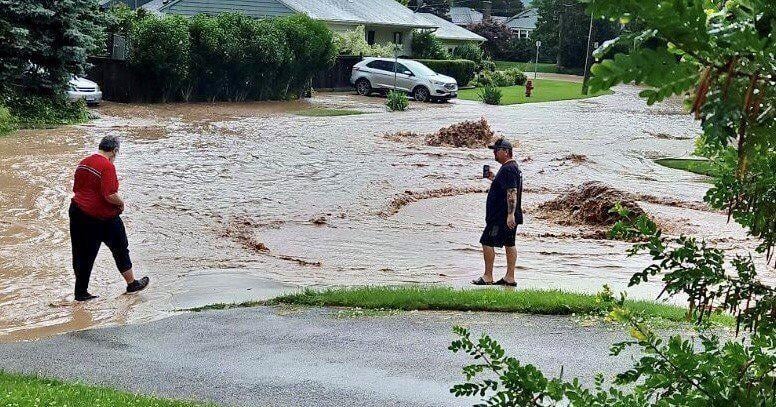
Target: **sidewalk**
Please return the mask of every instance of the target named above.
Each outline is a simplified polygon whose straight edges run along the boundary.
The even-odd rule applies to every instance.
[[[354,316],[333,309],[258,307],[184,314],[147,324],[97,329],[71,333],[44,340],[0,345],[0,369],[14,372],[33,373],[166,397],[207,400],[223,405],[248,406],[286,405],[303,406],[433,406],[472,405],[477,399],[456,399],[448,392],[451,386],[462,381],[460,369],[469,359],[446,350],[452,339],[451,326],[458,325],[469,327],[475,337],[485,330],[503,344],[509,354],[544,368],[547,375],[557,375],[563,365],[565,378],[579,376],[590,386],[596,372],[614,373],[625,370],[629,365],[628,356],[608,357],[609,344],[626,338],[618,327],[603,324],[585,328],[569,317],[489,313],[415,312],[384,316]]]

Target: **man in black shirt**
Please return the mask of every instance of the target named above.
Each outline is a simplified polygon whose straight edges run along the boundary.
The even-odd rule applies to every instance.
[[[491,171],[487,174],[492,183],[487,197],[486,208],[486,226],[480,240],[482,245],[485,264],[485,273],[478,279],[471,282],[476,285],[487,285],[494,284],[493,277],[493,266],[495,258],[495,247],[505,247],[507,259],[507,270],[506,275],[494,283],[498,285],[516,286],[514,274],[517,254],[515,244],[516,226],[523,223],[523,216],[521,208],[522,188],[522,176],[519,168],[513,157],[513,150],[510,142],[502,138],[489,147],[494,150],[494,158],[502,165],[495,176]]]

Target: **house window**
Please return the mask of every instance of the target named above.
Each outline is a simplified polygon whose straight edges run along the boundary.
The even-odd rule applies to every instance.
[[[394,32],[393,36],[393,40],[394,44],[400,45],[403,44],[403,33],[401,32]]]
[[[375,32],[374,30],[371,30],[367,31],[367,37],[366,39],[368,44],[370,45],[374,45],[375,43]]]

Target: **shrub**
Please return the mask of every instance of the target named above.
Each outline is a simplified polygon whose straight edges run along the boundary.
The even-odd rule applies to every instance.
[[[505,87],[514,85],[514,77],[505,71],[496,71],[489,74],[491,78],[492,85],[499,87]]]
[[[496,66],[495,63],[491,60],[483,60],[482,63],[482,71],[492,72],[496,70]]]
[[[484,53],[482,49],[477,43],[468,42],[463,44],[456,47],[452,52],[452,56],[457,59],[461,59],[470,60],[476,63],[478,67],[482,68],[483,58]]]
[[[402,111],[406,110],[409,105],[409,101],[408,97],[406,93],[402,91],[391,90],[387,96],[387,102],[386,104],[390,111]]]
[[[486,104],[495,105],[499,105],[502,95],[501,90],[496,87],[497,86],[489,85],[484,87],[479,91],[478,95],[482,101]]]
[[[88,120],[88,114],[83,101],[72,103],[65,97],[54,97],[29,94],[9,93],[4,99],[5,108],[8,112],[6,119],[9,129],[18,128],[29,128],[46,127],[54,125],[79,123]],[[0,117],[0,122],[4,121]]]
[[[13,122],[13,118],[7,108],[1,105],[0,106],[0,136],[9,132],[14,129]]]
[[[441,40],[436,37],[431,30],[414,30],[412,37],[412,52],[414,58],[427,59],[449,59],[450,57]]]
[[[527,76],[520,70],[516,68],[511,68],[504,71],[504,74],[511,78],[512,78],[512,84],[521,86],[525,85],[527,80]]]
[[[357,26],[354,30],[350,30],[340,33],[334,33],[334,39],[335,47],[340,55],[356,55],[382,57],[390,57],[394,56],[394,50],[395,46],[392,44],[381,45],[377,44],[369,45],[366,40],[365,31],[364,26]]]
[[[334,43],[334,36],[330,29],[322,22],[302,14],[298,14],[281,20],[281,24],[294,57],[294,62],[290,71],[291,75],[289,86],[289,91],[292,95],[301,96],[310,88],[310,80],[316,73],[327,69],[332,66],[337,53]]]
[[[138,21],[132,31],[132,47],[130,61],[134,69],[148,79],[149,83],[159,88],[161,99],[166,101],[177,97],[185,92],[184,87],[188,84],[190,43],[189,36],[189,20],[176,14],[163,17],[151,16]]]
[[[475,76],[476,70],[476,65],[473,61],[465,60],[416,60],[438,73],[452,77],[456,80],[459,86],[467,86]]]

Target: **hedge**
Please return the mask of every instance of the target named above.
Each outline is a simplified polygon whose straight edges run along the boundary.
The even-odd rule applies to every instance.
[[[231,101],[279,99],[302,96],[309,89],[311,78],[318,72],[332,65],[336,52],[332,32],[321,22],[302,15],[278,18],[258,20],[241,13],[222,13],[214,17],[199,15],[189,19],[178,16],[160,16],[150,15],[134,22],[131,32],[131,45],[130,64],[135,75],[144,78],[143,89],[133,90],[141,99],[154,101],[191,100],[227,100]]]
[[[456,80],[459,86],[467,86],[475,76],[477,66],[475,62],[468,60],[461,59],[453,60],[437,60],[417,59],[416,61],[422,63],[431,69],[438,73],[452,77]]]

